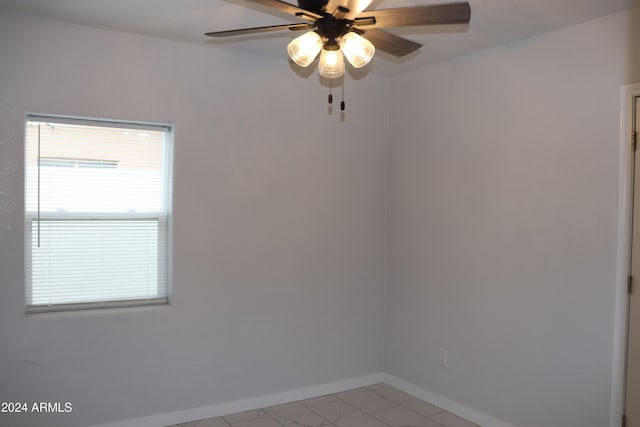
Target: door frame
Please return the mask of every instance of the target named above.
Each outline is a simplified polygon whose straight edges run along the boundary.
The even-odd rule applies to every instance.
[[[621,125],[619,155],[620,172],[619,177],[618,243],[617,247],[616,284],[614,318],[614,340],[611,391],[610,418],[610,427],[620,427],[625,405],[625,386],[626,368],[628,303],[627,280],[630,271],[633,194],[633,168],[634,154],[631,148],[634,107],[636,97],[640,97],[640,83],[622,87],[621,94]]]

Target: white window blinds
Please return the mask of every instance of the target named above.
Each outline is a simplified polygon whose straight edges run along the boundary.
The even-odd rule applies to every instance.
[[[44,311],[164,303],[168,302],[169,214],[171,188],[170,159],[171,131],[168,127],[37,116],[28,116],[26,132],[26,283],[27,311]]]

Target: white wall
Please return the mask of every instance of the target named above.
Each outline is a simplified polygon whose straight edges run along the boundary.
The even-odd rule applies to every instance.
[[[386,372],[465,405],[521,427],[600,427],[608,425],[611,376],[619,165],[620,87],[640,79],[636,36],[629,33],[631,13],[621,13],[419,70],[392,80],[391,165],[390,175],[391,281],[387,296]],[[449,368],[438,366],[439,348],[449,349]]]
[[[372,75],[360,81],[348,81],[346,118],[327,113],[326,91],[314,75],[305,80],[290,70],[284,51],[281,60],[86,28],[10,14],[0,14],[0,401],[71,401],[74,408],[72,415],[2,417],[12,426],[81,426],[213,404],[380,372],[383,366],[384,278],[386,238],[388,107],[388,80]],[[168,307],[34,315],[24,315],[23,230],[23,137],[25,112],[32,112],[172,123],[176,126],[174,212],[173,303]]]

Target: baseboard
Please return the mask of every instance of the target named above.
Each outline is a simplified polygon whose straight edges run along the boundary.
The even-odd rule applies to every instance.
[[[245,399],[178,411],[96,425],[92,427],[160,427],[239,412],[249,410],[277,405],[299,400],[340,392],[384,382],[385,375],[380,373],[349,379],[316,386],[305,387],[274,394]]]
[[[515,426],[490,416],[461,404],[448,398],[408,382],[392,375],[385,373],[383,382],[389,385],[412,395],[454,414],[470,421],[483,427],[517,427]]]
[[[517,427],[468,407],[450,399],[389,374],[383,373],[369,375],[316,386],[305,387],[278,393],[184,410],[96,425],[92,427],[161,427],[249,410],[266,407],[339,392],[367,386],[379,383],[385,383],[419,398],[483,427]]]

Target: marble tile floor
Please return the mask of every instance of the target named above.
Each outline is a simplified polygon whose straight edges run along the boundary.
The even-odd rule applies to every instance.
[[[166,427],[479,427],[479,426],[408,394],[385,384],[377,384],[371,386],[320,397],[283,404],[281,405],[185,423]]]

